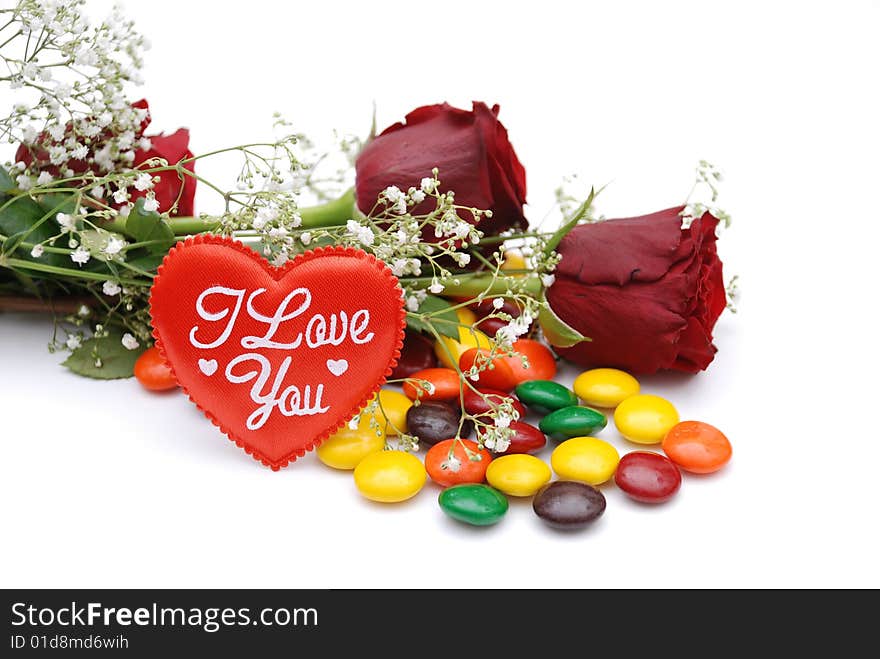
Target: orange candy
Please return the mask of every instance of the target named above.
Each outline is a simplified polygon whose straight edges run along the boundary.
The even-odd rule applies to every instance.
[[[516,355],[507,359],[517,383],[535,380],[553,380],[557,372],[557,365],[552,353],[543,343],[530,339],[519,339],[512,344]],[[529,363],[529,369],[523,368],[521,356],[525,356]]]
[[[408,380],[403,383],[403,393],[412,400],[448,400],[457,399],[460,395],[460,379],[458,374],[455,370],[447,368],[428,368],[416,372],[409,376]],[[426,391],[419,382],[413,380],[421,380],[429,382],[432,387],[432,391]]]
[[[425,467],[432,480],[444,487],[465,483],[482,483],[492,456],[488,450],[479,448],[476,442],[469,440],[462,440],[448,439],[438,443],[429,449],[425,457]],[[471,455],[480,455],[480,460],[471,460]],[[450,450],[454,444],[454,449],[450,461]]]
[[[152,391],[164,391],[177,388],[178,384],[171,371],[162,357],[158,349],[154,346],[142,353],[135,363],[134,368],[134,374],[139,383],[145,388]]]
[[[662,441],[662,448],[669,458],[683,470],[701,474],[712,473],[722,468],[731,459],[732,449],[730,442],[722,432],[710,424],[697,421],[683,421],[672,427]]]
[[[511,391],[517,383],[510,360],[497,352],[491,366],[480,372],[477,380],[473,380],[479,387],[496,389],[506,393]],[[459,365],[462,372],[466,374],[476,363],[478,368],[483,366],[490,351],[479,348],[472,348],[461,355]]]

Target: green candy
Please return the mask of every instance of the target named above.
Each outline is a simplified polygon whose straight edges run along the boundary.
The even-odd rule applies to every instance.
[[[509,505],[507,498],[499,491],[487,485],[481,484],[460,484],[448,488],[441,492],[438,499],[440,507],[447,515],[458,521],[477,526],[487,526],[497,523],[507,512]]]
[[[535,380],[522,383],[516,386],[515,393],[519,400],[537,413],[544,414],[566,407],[578,406],[578,398],[572,391],[559,383],[547,380]]]
[[[606,416],[600,412],[591,408],[582,406],[569,406],[557,410],[544,417],[539,424],[540,430],[556,441],[563,441],[570,438],[582,436],[590,436],[604,428],[608,422]]]

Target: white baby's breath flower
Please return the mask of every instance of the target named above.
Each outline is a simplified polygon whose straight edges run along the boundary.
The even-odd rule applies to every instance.
[[[44,246],[41,244],[37,244],[33,246],[30,254],[32,258],[38,258],[42,256],[44,252]]]
[[[37,178],[36,184],[39,186],[45,186],[51,184],[54,180],[52,175],[46,171],[42,171]]]
[[[421,191],[427,194],[433,193],[436,188],[436,180],[430,177],[425,177],[421,179],[420,186]]]
[[[301,241],[303,245],[309,245],[311,241],[311,236],[310,232],[304,232],[299,235]]]
[[[445,287],[443,284],[441,284],[436,278],[432,280],[432,284],[430,285],[428,290],[433,294],[438,295],[444,291]]]
[[[413,189],[410,193],[410,198],[413,204],[417,205],[423,202],[426,197],[425,193],[420,190]]]
[[[118,295],[122,290],[119,284],[116,282],[108,280],[103,283],[102,288],[103,294],[111,297]]]
[[[504,299],[500,297],[495,297],[492,302],[494,309],[499,310],[504,306]]]
[[[417,297],[413,296],[409,296],[406,300],[406,308],[410,311],[414,312],[418,310],[420,306],[420,302]]]
[[[29,176],[25,174],[21,174],[16,177],[16,181],[19,189],[23,191],[27,191],[33,187],[33,179]]]
[[[113,198],[116,203],[121,204],[127,202],[130,196],[128,192],[125,188],[120,188],[113,193]]]
[[[75,216],[60,212],[56,214],[56,221],[60,227],[62,234],[70,232],[75,229]]]
[[[121,340],[122,345],[128,350],[134,350],[140,347],[140,345],[136,338],[130,333],[126,332],[123,336]]]
[[[103,250],[104,253],[109,256],[113,256],[119,254],[126,245],[127,242],[115,236],[111,236]]]
[[[81,347],[82,343],[82,338],[78,335],[70,335],[66,341],[66,345],[68,349],[72,351],[77,349]]]
[[[554,274],[542,274],[541,277],[541,281],[545,288],[548,288],[554,284],[556,279]]]
[[[77,311],[77,315],[81,318],[88,318],[91,314],[91,309],[87,306],[82,304]]]
[[[71,253],[70,257],[73,262],[82,265],[86,263],[90,260],[91,256],[90,252],[83,245],[79,245],[73,253]]]
[[[71,157],[76,160],[83,160],[87,157],[89,149],[86,145],[82,144],[76,144],[70,153]]]
[[[134,187],[139,191],[145,191],[150,189],[153,185],[153,180],[152,175],[146,172],[143,172],[137,176],[134,182]]]
[[[92,196],[97,199],[103,199],[104,197],[105,191],[103,186],[95,186],[91,191]]]
[[[159,204],[153,195],[148,197],[144,198],[143,207],[146,212],[151,212],[159,210]]]
[[[453,455],[446,460],[442,462],[440,466],[442,470],[447,470],[453,473],[459,472],[461,468],[461,461],[457,457]]]

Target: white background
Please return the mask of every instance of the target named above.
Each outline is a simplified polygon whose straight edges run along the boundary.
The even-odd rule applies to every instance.
[[[646,213],[682,202],[697,160],[705,157],[727,174],[720,202],[735,218],[719,245],[728,273],[740,273],[744,297],[739,315],[724,314],[717,327],[718,358],[704,375],[647,377],[642,389],[671,397],[685,418],[701,418],[723,428],[735,446],[733,463],[715,477],[687,477],[676,501],[656,508],[634,505],[609,485],[606,515],[587,532],[567,536],[544,529],[527,502],[515,502],[502,524],[489,529],[469,529],[444,518],[430,484],[410,503],[385,507],[359,498],[349,474],[325,469],[312,455],[277,474],[260,466],[223,437],[180,395],[152,395],[132,381],[96,382],[69,375],[45,349],[52,326],[44,317],[0,316],[0,509],[2,516],[0,583],[8,587],[461,587],[878,587],[878,496],[880,465],[876,339],[877,189],[880,184],[877,77],[880,12],[877,3],[687,3],[455,2],[175,2],[155,0],[125,7],[152,40],[142,92],[153,108],[153,130],[191,127],[195,153],[266,137],[275,109],[294,121],[296,128],[321,138],[332,129],[364,133],[375,99],[380,129],[422,103],[495,101],[529,177],[529,217],[538,221],[553,209],[553,190],[565,174],[608,187],[598,206],[609,217]],[[624,451],[632,448],[610,427],[600,434]],[[211,171],[210,176],[231,182],[234,171]],[[111,3],[94,1],[97,15]]]

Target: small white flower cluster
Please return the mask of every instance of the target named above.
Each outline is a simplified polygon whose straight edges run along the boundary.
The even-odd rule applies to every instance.
[[[526,334],[530,330],[532,323],[535,319],[529,310],[524,310],[519,316],[510,320],[507,325],[498,329],[495,335],[495,339],[501,346],[509,346],[520,337]]]
[[[352,219],[347,221],[346,228],[346,233],[358,243],[363,246],[370,246],[374,244],[376,236],[371,227],[356,220]]]
[[[70,178],[85,171],[108,172],[131,166],[137,149],[149,149],[149,139],[140,137],[148,113],[146,109],[132,106],[125,96],[125,87],[128,82],[140,83],[141,52],[148,47],[146,40],[135,31],[132,22],[124,19],[118,8],[100,24],[91,27],[82,11],[84,0],[21,0],[12,12],[11,20],[0,34],[0,58],[12,75],[7,79],[19,98],[12,114],[0,121],[0,137],[11,143],[19,142],[29,147],[33,162],[16,178],[20,189],[50,185],[57,177]]]

